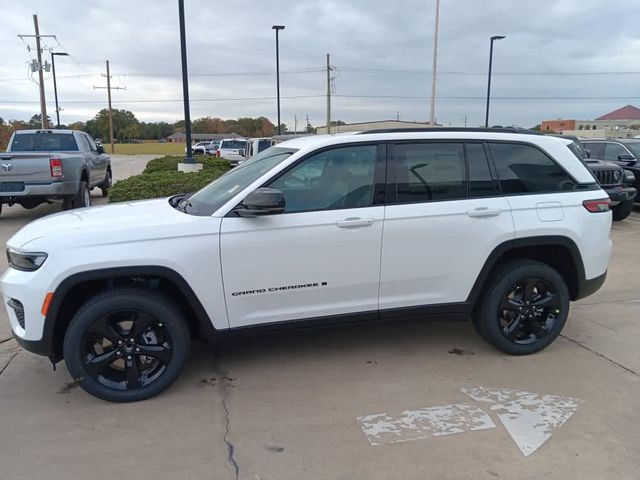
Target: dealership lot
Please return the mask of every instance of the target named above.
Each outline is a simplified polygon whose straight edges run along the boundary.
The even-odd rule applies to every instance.
[[[214,347],[195,344],[187,370],[168,392],[143,403],[122,405],[104,403],[75,388],[62,363],[54,374],[47,359],[21,352],[10,336],[5,311],[0,311],[0,429],[9,433],[0,439],[0,473],[3,478],[112,478],[121,474],[136,478],[244,478],[248,479],[459,478],[636,478],[640,460],[640,411],[636,403],[640,392],[640,362],[635,339],[639,335],[640,287],[638,240],[640,233],[640,214],[636,210],[629,219],[613,226],[614,251],[607,282],[600,292],[574,305],[562,337],[542,353],[526,357],[509,357],[498,352],[479,339],[469,324],[424,323],[412,321],[226,340]],[[521,430],[517,436],[500,417],[503,412],[467,394],[480,388],[523,391],[574,399],[570,416],[544,433],[552,435],[525,458]],[[367,435],[365,423],[382,412],[390,419],[401,418],[408,411],[434,414],[464,404],[483,417],[483,428],[475,428],[458,419],[463,427],[445,432],[427,429],[418,436],[406,421],[393,442],[378,442],[379,430]],[[56,204],[27,211],[19,207],[5,208],[0,219],[0,239],[3,243],[26,222],[60,209]],[[149,157],[113,157],[115,179],[141,171]]]

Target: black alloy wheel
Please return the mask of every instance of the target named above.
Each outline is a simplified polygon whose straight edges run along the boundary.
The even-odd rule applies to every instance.
[[[507,260],[491,274],[479,298],[473,317],[474,326],[482,337],[503,352],[514,355],[524,355],[537,352],[547,347],[558,337],[568,318],[570,298],[568,287],[563,277],[549,265],[538,261],[523,259]]]
[[[117,390],[131,390],[149,385],[165,371],[172,358],[172,344],[171,337],[161,321],[148,313],[135,310],[123,310],[110,313],[96,320],[87,332],[84,353],[84,365],[87,372],[99,383],[109,388]]]
[[[498,309],[498,317],[503,335],[512,342],[519,344],[529,344],[544,338],[553,328],[561,311],[560,298],[555,288],[548,282],[540,278],[527,278],[513,285],[511,289],[504,294]]]
[[[97,295],[84,304],[75,315],[66,331],[63,348],[65,361],[71,375],[85,391],[101,399],[118,402],[138,401],[157,395],[174,382],[187,360],[190,342],[187,321],[181,309],[168,297],[152,289],[124,287],[111,289]]]

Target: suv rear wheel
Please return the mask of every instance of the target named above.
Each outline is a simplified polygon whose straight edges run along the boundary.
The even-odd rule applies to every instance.
[[[558,272],[546,264],[528,260],[513,260],[504,264],[492,274],[482,295],[474,320],[476,328],[483,338],[505,353],[516,355],[522,355],[534,353],[543,349],[553,342],[560,333],[566,322],[569,310],[569,292],[565,281]]]
[[[156,292],[138,288],[118,288],[99,294],[82,306],[72,320],[65,335],[63,350],[66,364],[71,375],[85,391],[104,400],[118,402],[128,402],[142,400],[157,395],[171,385],[180,373],[188,357],[190,339],[185,317],[179,308],[165,296]]]

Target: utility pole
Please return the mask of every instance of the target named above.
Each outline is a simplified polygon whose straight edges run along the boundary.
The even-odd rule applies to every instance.
[[[438,44],[439,22],[439,12],[440,0],[436,0],[435,26],[434,35],[434,48],[433,53],[432,76],[431,104],[430,117],[430,126],[434,127],[435,121],[435,109],[436,87],[437,56]]]
[[[106,60],[106,73],[107,85],[106,87],[94,86],[93,89],[106,89],[108,93],[108,112],[109,124],[110,146],[110,152],[115,154],[114,144],[113,121],[112,109],[111,92],[112,89],[110,81],[111,77],[110,72],[109,60]],[[125,89],[122,87],[113,87],[113,89],[118,90]]]
[[[327,117],[326,124],[327,126],[326,131],[327,135],[331,133],[331,125],[330,127],[331,121],[331,73],[330,58],[330,54],[327,53],[326,58],[326,62],[327,62],[326,66],[327,82],[327,112],[326,110]]]
[[[279,57],[279,31],[285,29],[285,26],[281,25],[274,25],[271,29],[275,30],[276,36],[276,62],[277,96],[277,120],[278,124],[277,128],[278,132],[278,136],[282,134],[281,127],[281,121],[280,98],[280,80]]]
[[[24,38],[35,38],[37,58],[37,62],[39,81],[40,107],[41,111],[41,128],[44,129],[48,128],[45,93],[44,86],[44,79],[42,57],[41,38],[56,38],[55,35],[40,35],[38,20],[36,13],[33,16],[35,35],[18,35],[18,37],[24,40]]]
[[[39,67],[38,71],[39,79],[40,101],[41,113],[41,125],[42,129],[48,128],[47,116],[46,109],[46,103],[44,85],[44,78],[42,64],[42,55],[40,39],[39,27],[37,15],[34,14],[33,16],[35,32],[35,36],[37,56],[38,63]]]

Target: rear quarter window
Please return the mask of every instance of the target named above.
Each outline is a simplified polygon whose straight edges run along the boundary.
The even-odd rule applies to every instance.
[[[78,151],[78,146],[72,133],[61,133],[39,132],[38,133],[20,134],[15,135],[10,147],[10,151],[15,152],[46,151]]]
[[[569,175],[547,155],[540,150],[530,145],[505,143],[489,143],[491,153],[497,172],[502,192],[506,194],[543,193],[549,193],[567,191],[574,191],[575,183]]]

